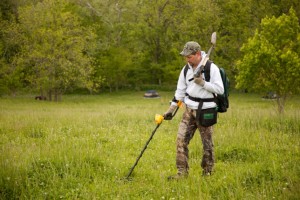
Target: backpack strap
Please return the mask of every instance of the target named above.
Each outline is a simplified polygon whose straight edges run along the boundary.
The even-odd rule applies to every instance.
[[[210,80],[210,68],[212,61],[208,60],[206,63],[206,65],[205,65],[203,70],[202,73],[204,72],[205,77],[205,81],[209,82]],[[189,68],[189,67],[187,63],[184,68],[184,78],[186,79],[187,72]],[[192,78],[187,81],[191,81],[195,78]]]
[[[210,81],[210,70],[212,61],[208,60],[205,66],[204,65],[204,70],[203,70],[205,78],[205,81],[208,82]],[[216,98],[217,97],[215,93],[213,93],[214,99],[215,99],[215,103],[217,103]]]
[[[186,64],[184,70],[184,78],[186,79],[187,72],[189,68],[188,64]]]
[[[205,66],[204,65],[204,70],[203,70],[205,77],[205,81],[209,82],[210,80],[210,70],[212,61],[208,60]]]

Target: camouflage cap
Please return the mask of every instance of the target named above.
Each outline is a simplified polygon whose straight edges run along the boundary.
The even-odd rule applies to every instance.
[[[201,51],[201,47],[198,43],[193,41],[190,41],[186,43],[184,47],[184,48],[180,54],[180,55],[185,56],[187,56],[191,54],[196,53],[196,52]]]

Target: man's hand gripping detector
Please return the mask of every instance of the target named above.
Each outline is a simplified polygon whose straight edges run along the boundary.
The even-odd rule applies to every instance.
[[[161,124],[163,120],[171,120],[176,114],[180,106],[181,108],[182,106],[182,101],[178,101],[177,103],[177,107],[173,114],[171,116],[167,116],[163,117],[165,116],[158,114],[155,115],[155,123],[157,124]]]

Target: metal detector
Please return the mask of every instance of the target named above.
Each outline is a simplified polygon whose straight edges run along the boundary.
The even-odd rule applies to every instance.
[[[144,147],[137,158],[134,164],[131,168],[128,174],[125,178],[128,180],[134,169],[138,163],[144,152],[147,148],[148,145],[152,139],[157,129],[158,129],[162,122],[163,122],[164,118],[162,115],[156,114],[155,116],[155,120],[156,124],[157,124],[150,137],[146,143]],[[180,107],[182,106],[182,102],[180,100],[177,104],[177,108],[176,109],[172,115],[172,119],[175,116],[179,108]]]

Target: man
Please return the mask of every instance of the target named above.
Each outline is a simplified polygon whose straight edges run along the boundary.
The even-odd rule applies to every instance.
[[[186,43],[183,50],[180,55],[184,56],[188,64],[188,71],[184,75],[184,67],[182,70],[179,77],[174,98],[168,110],[164,115],[165,119],[172,114],[177,106],[177,101],[184,101],[186,108],[179,126],[177,137],[177,147],[176,164],[178,171],[176,175],[169,177],[169,179],[178,179],[187,176],[189,168],[188,161],[188,146],[190,141],[193,137],[197,128],[200,132],[203,146],[203,154],[201,166],[203,170],[203,175],[211,175],[214,164],[214,153],[212,137],[213,131],[213,126],[209,126],[207,127],[203,126],[197,121],[199,117],[196,114],[198,109],[203,109],[213,108],[217,106],[214,101],[202,101],[202,99],[214,99],[214,94],[223,94],[224,90],[222,81],[218,67],[213,63],[211,63],[210,72],[210,81],[206,83],[203,72],[199,77],[194,77],[194,72],[200,65],[201,60],[205,58],[205,53],[201,49],[200,45],[197,42],[191,41]],[[199,108],[199,104],[200,100],[202,106],[203,107]]]

